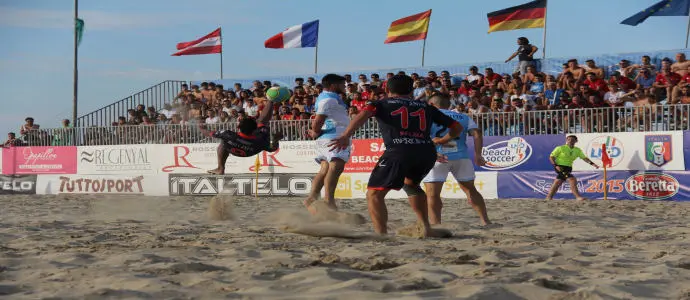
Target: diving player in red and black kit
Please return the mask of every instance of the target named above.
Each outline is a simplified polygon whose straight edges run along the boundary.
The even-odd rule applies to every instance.
[[[251,157],[263,151],[275,152],[279,147],[278,141],[282,138],[282,134],[276,133],[272,141],[270,131],[267,125],[272,115],[273,106],[271,102],[265,101],[264,107],[259,116],[258,120],[249,117],[241,120],[238,126],[238,132],[234,132],[229,130],[215,131],[208,131],[200,123],[199,128],[203,134],[212,137],[223,140],[217,150],[218,165],[217,169],[207,171],[210,174],[221,175],[225,173],[225,164],[230,154],[239,157]]]
[[[436,144],[444,144],[449,142],[460,134],[462,127],[459,123],[425,102],[412,100],[413,82],[411,77],[404,75],[396,75],[388,80],[389,98],[368,103],[364,110],[353,119],[344,133],[330,144],[335,149],[345,149],[350,143],[350,138],[370,117],[376,116],[386,149],[370,176],[367,193],[368,207],[375,231],[380,234],[386,234],[388,215],[384,199],[390,189],[398,190],[402,188],[408,195],[410,204],[415,212],[419,223],[423,226],[425,237],[432,235],[428,217],[428,209],[426,196],[420,185],[421,181],[434,166],[437,159]],[[449,128],[449,132],[443,137],[430,138],[430,131],[432,122]]]

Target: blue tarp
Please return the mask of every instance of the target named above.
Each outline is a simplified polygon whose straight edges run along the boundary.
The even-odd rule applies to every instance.
[[[537,60],[537,65],[540,71],[555,75],[561,72],[562,68],[562,64],[573,58],[577,59],[580,64],[584,64],[587,59],[593,59],[599,67],[603,68],[609,73],[617,69],[617,64],[623,59],[629,60],[634,64],[640,62],[642,56],[647,55],[651,57],[651,63],[660,66],[663,58],[667,57],[675,61],[675,54],[679,52],[685,53],[687,57],[690,56],[690,49],[684,49],[682,50],[671,50],[631,53],[605,54],[594,56],[565,57],[557,58],[548,58],[544,60]],[[428,71],[435,71],[439,73],[444,70],[448,71],[452,74],[456,74],[463,77],[468,73],[471,66],[476,65],[483,73],[483,69],[489,67],[493,68],[494,72],[501,74],[506,73],[513,73],[517,63],[517,59],[508,63],[500,62],[486,62],[482,63],[439,66],[434,66],[422,68],[402,68],[355,71],[349,72],[356,82],[357,74],[365,74],[369,75],[373,73],[379,74],[382,79],[385,79],[385,74],[389,72],[397,73],[399,71],[404,71],[408,74],[415,73],[425,76]],[[249,88],[254,80],[268,80],[274,83],[291,87],[294,85],[294,79],[300,77],[306,79],[308,77],[314,77],[318,82],[325,73],[318,74],[298,74],[287,76],[258,76],[254,78],[239,79],[212,79],[200,81],[192,81],[192,84],[199,84],[202,82],[213,82],[217,84],[222,84],[226,89],[231,88],[233,84],[240,83],[244,88]]]

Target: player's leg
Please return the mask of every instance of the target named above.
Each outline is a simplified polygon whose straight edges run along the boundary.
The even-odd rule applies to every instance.
[[[587,200],[587,199],[580,195],[577,185],[577,179],[571,174],[569,174],[569,176],[567,179],[570,186],[571,191],[576,198],[576,199],[580,201]]]
[[[427,198],[428,212],[430,224],[441,224],[441,213],[443,205],[441,197],[441,192],[449,171],[450,163],[448,162],[444,163],[436,162],[433,168],[421,182],[424,182]]]
[[[212,170],[207,171],[210,174],[223,175],[225,172],[225,165],[230,153],[228,149],[225,145],[225,142],[221,142],[218,147],[217,150],[217,168]]]
[[[389,190],[402,188],[404,181],[404,177],[400,169],[402,166],[397,160],[388,153],[384,152],[377,164],[371,172],[367,187],[367,195],[366,193],[369,214],[370,214],[375,232],[379,234],[387,234],[387,228],[388,214],[385,202],[385,197]]]
[[[560,171],[554,168],[555,173],[556,172],[557,176],[552,185],[547,195],[546,200],[553,200],[553,198],[556,193],[562,184],[566,181],[567,177],[566,167],[562,166],[558,166],[560,169]]]
[[[273,104],[272,102],[268,100],[264,102],[264,109],[260,112],[258,117],[256,121],[257,121],[257,124],[263,124],[267,126],[272,117],[273,108]]]
[[[474,165],[470,159],[459,159],[461,160],[452,161],[451,172],[458,183],[466,195],[470,204],[479,215],[482,225],[487,225],[491,224],[488,215],[483,195],[478,191],[474,182],[475,178]]]
[[[426,194],[420,185],[423,179],[433,169],[437,158],[435,150],[434,152],[427,154],[423,153],[412,162],[408,161],[404,162],[409,166],[403,170],[405,175],[403,190],[408,196],[408,200],[417,217],[418,223],[423,226],[423,236],[425,237],[432,236],[433,233],[429,221],[429,214],[427,198]]]
[[[316,214],[316,208],[311,205],[311,204],[319,199],[321,190],[323,187],[325,178],[329,170],[329,164],[326,160],[322,160],[318,163],[320,163],[320,169],[318,173],[314,177],[312,181],[312,186],[311,191],[307,199],[303,203],[311,214]]]
[[[333,209],[337,210],[337,206],[334,199],[335,193],[339,179],[344,169],[346,163],[347,162],[340,158],[333,158],[329,163],[328,171],[325,177],[324,184],[325,201],[328,206]]]

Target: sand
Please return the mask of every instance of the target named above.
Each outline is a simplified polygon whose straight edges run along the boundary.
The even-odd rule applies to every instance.
[[[0,298],[27,299],[494,299],[690,299],[690,203],[674,203],[627,201],[578,203],[574,201],[496,200],[488,202],[490,217],[503,227],[481,228],[474,213],[465,201],[446,200],[443,226],[455,233],[452,238],[423,240],[395,235],[383,238],[372,235],[365,202],[360,199],[340,202],[342,209],[367,215],[367,223],[363,225],[316,223],[300,208],[302,199],[237,197],[226,201],[226,218],[209,215],[210,197],[190,198],[61,195],[57,196],[0,196]],[[388,200],[392,231],[413,223],[414,219],[405,201]],[[312,235],[339,235],[343,237],[316,237]]]

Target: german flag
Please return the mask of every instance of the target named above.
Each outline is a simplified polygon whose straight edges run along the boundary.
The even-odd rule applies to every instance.
[[[522,5],[516,6],[493,12],[487,14],[489,25],[489,33],[497,31],[503,31],[530,28],[541,28],[545,27],[545,20],[547,0],[537,0]]]
[[[386,44],[393,43],[406,42],[426,39],[432,10],[428,10],[428,11],[403,18],[393,21],[388,31],[387,38],[384,43]]]

